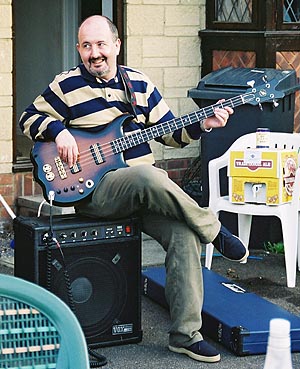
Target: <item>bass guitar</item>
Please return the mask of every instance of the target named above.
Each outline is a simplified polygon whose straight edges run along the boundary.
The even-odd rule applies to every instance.
[[[69,129],[76,140],[79,148],[80,156],[77,163],[71,168],[59,157],[55,142],[39,141],[35,143],[31,151],[31,158],[33,165],[33,172],[35,180],[41,185],[45,199],[49,202],[49,192],[53,190],[55,194],[53,204],[60,206],[72,206],[91,195],[97,184],[106,173],[112,170],[127,166],[122,153],[128,149],[192,124],[196,123],[207,117],[213,116],[215,108],[229,106],[233,108],[245,104],[257,105],[267,101],[273,101],[276,105],[276,100],[283,97],[284,93],[276,90],[279,81],[274,79],[269,82],[264,81],[262,85],[254,88],[254,81],[249,81],[250,88],[244,94],[228,99],[221,103],[214,104],[193,112],[127,135],[123,135],[123,125],[133,117],[128,114],[123,114],[115,119],[98,133],[77,129]]]

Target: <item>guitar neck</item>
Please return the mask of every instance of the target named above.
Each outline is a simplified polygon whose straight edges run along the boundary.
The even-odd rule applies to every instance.
[[[201,109],[174,119],[161,123],[137,132],[131,133],[116,140],[111,143],[113,147],[115,153],[119,153],[133,147],[145,142],[148,142],[156,138],[173,132],[177,130],[193,124],[198,122],[206,118],[213,116],[215,108],[222,108],[229,106],[233,108],[250,101],[255,98],[248,93],[248,94],[241,95],[228,99],[221,103],[217,103],[203,108]]]

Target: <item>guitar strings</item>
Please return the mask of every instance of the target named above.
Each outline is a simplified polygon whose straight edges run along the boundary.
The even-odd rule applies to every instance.
[[[80,166],[90,164],[91,156],[97,159],[100,153],[104,163],[106,158],[107,158],[123,151],[137,145],[170,132],[198,122],[203,119],[213,115],[215,108],[222,108],[227,106],[234,107],[245,103],[244,99],[254,94],[248,93],[247,94],[241,95],[228,99],[223,102],[219,102],[201,109],[166,122],[161,123],[137,132],[130,133],[121,137],[117,138],[112,141],[101,144],[95,143],[94,150],[98,151],[93,155],[91,151],[94,145],[90,145],[89,148],[80,152],[78,162]],[[71,172],[72,168],[69,168],[67,164],[63,162],[66,172]],[[167,132],[163,126],[167,126],[169,129]],[[150,133],[154,131],[156,133]],[[140,138],[142,142],[139,142]]]

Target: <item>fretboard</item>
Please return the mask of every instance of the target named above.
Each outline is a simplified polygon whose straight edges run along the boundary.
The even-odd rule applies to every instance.
[[[255,95],[249,93],[241,95],[228,99],[221,103],[217,103],[200,109],[191,113],[170,120],[136,132],[128,134],[111,142],[112,147],[115,154],[143,143],[173,132],[177,130],[196,123],[206,118],[213,116],[215,108],[222,108],[229,106],[233,108],[245,104],[255,99]]]

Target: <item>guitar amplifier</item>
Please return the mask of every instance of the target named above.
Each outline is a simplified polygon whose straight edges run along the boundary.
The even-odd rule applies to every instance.
[[[74,215],[61,215],[52,217],[52,227],[50,228],[49,217],[34,218],[28,217],[18,217],[14,219],[15,253],[15,275],[40,285],[50,290],[68,304],[73,304],[75,312],[85,334],[88,344],[92,347],[138,342],[142,339],[141,322],[141,301],[140,290],[141,256],[141,233],[136,219],[124,219],[116,221],[104,222],[90,218],[85,218]],[[53,241],[48,243],[47,238],[53,229]]]
[[[204,294],[204,302],[202,312],[202,326],[201,333],[213,339],[223,345],[235,354],[241,356],[266,353],[269,333],[269,321],[273,318],[281,318],[289,320],[291,324],[291,348],[293,352],[300,352],[300,317],[293,314],[253,293],[247,291],[233,282],[210,270],[203,268]],[[142,287],[145,295],[149,297],[164,307],[168,308],[164,293],[166,274],[164,267],[149,267],[142,272]]]

